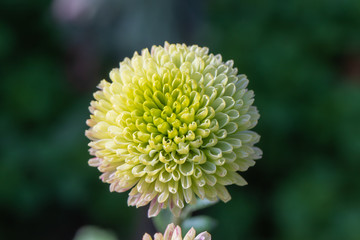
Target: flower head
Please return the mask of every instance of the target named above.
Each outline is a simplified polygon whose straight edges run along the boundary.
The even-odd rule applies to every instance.
[[[211,240],[211,235],[207,232],[203,232],[196,236],[196,232],[194,228],[191,228],[187,233],[183,239],[180,226],[176,226],[172,223],[167,226],[167,227],[163,236],[161,233],[156,233],[154,236],[154,240]],[[147,233],[143,236],[143,240],[152,240],[151,236]]]
[[[131,189],[128,200],[128,205],[140,207],[149,204],[149,217],[157,215],[161,209],[169,207],[176,216],[186,203],[190,204],[196,202],[196,196],[202,199],[229,201],[231,197],[225,187],[230,184],[245,185],[246,181],[237,172],[244,171],[255,164],[254,160],[261,157],[261,150],[253,145],[259,140],[259,135],[249,130],[255,126],[259,117],[256,107],[252,106],[254,93],[246,88],[248,81],[245,75],[238,75],[232,61],[223,62],[221,55],[208,54],[208,49],[195,46],[168,44],[166,41],[165,46],[153,46],[150,52],[145,48],[140,55],[136,52],[131,59],[125,58],[118,69],[113,69],[110,73],[111,83],[104,80],[99,85],[100,90],[93,94],[96,100],[91,102],[90,111],[92,115],[87,123],[90,128],[85,134],[90,140],[90,153],[96,157],[89,160],[89,165],[96,167],[102,172],[101,180],[110,184],[110,191],[123,192]]]

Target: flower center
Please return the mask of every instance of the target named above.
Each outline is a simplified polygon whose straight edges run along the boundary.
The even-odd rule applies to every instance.
[[[192,165],[197,163],[202,165],[206,160],[206,156],[199,149],[211,132],[211,119],[215,114],[214,108],[208,106],[209,98],[207,95],[202,95],[203,83],[193,79],[187,72],[183,73],[178,69],[175,68],[161,76],[154,74],[151,79],[152,86],[148,86],[141,91],[140,89],[134,90],[128,89],[127,93],[132,95],[137,92],[135,99],[138,99],[137,105],[142,107],[134,109],[126,116],[131,118],[123,119],[125,135],[132,136],[132,142],[136,143],[134,147],[140,152],[144,154],[148,154],[153,157],[152,159],[144,158],[141,162],[146,165],[151,164],[155,164],[159,161],[163,163],[167,172],[172,172],[176,169],[177,165],[182,165],[186,163]],[[191,173],[193,166],[182,166],[183,171],[187,168]],[[216,139],[210,139],[210,144],[216,145]]]

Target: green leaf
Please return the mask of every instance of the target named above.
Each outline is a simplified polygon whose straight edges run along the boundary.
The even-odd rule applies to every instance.
[[[192,212],[200,210],[211,206],[217,203],[219,201],[211,201],[207,199],[197,199],[196,204],[191,205],[187,205],[184,210],[183,213],[184,215],[191,214]],[[185,216],[184,217],[185,219]]]
[[[217,221],[214,219],[208,216],[194,216],[196,217],[192,217],[183,221],[182,226],[183,232],[187,232],[189,230],[193,227],[198,233],[205,231],[210,231],[217,225]]]
[[[173,217],[171,212],[168,208],[160,211],[160,212],[156,217],[152,218],[155,227],[158,231],[159,232],[164,232],[168,224],[172,222],[172,217]]]
[[[74,238],[74,240],[117,240],[117,238],[114,233],[110,232],[111,231],[104,230],[95,226],[85,226],[78,230]]]

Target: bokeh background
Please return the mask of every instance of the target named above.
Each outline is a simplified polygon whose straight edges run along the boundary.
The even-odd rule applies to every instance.
[[[85,121],[89,116],[88,106],[97,85],[123,58],[154,44],[160,45],[167,41],[208,46],[213,53],[221,53],[224,60],[233,59],[240,73],[245,73],[250,79],[249,87],[255,91],[261,118],[255,130],[263,136],[259,145],[264,151],[264,158],[242,175],[250,182],[246,187],[229,187],[233,200],[226,204],[220,203],[202,212],[217,219],[219,225],[211,231],[214,239],[288,240],[325,239],[360,240],[360,0],[239,1],[233,0],[210,1],[172,0],[52,0],[0,0],[0,59],[1,99],[0,124],[1,128],[0,165],[0,239],[72,239],[81,227],[91,225],[110,231],[119,239],[139,239],[145,231],[154,231],[151,221],[146,218],[146,210],[126,207],[127,194],[110,193],[107,185],[100,182],[97,169],[88,167],[88,140],[84,137]]]

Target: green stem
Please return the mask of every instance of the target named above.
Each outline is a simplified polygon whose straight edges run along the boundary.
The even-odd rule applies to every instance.
[[[192,213],[198,210],[203,209],[212,205],[216,203],[217,201],[202,200],[198,199],[196,204],[192,205],[188,205],[182,209],[181,214],[180,212],[179,217],[175,217],[171,212],[169,209],[163,209],[153,220],[155,226],[159,232],[164,232],[168,224],[172,222],[176,225],[181,225],[184,221],[192,216]]]
[[[181,214],[179,217],[175,217],[174,215],[173,220],[173,224],[174,222],[175,226],[179,225],[180,227],[180,223],[181,224],[183,220],[181,216]]]

